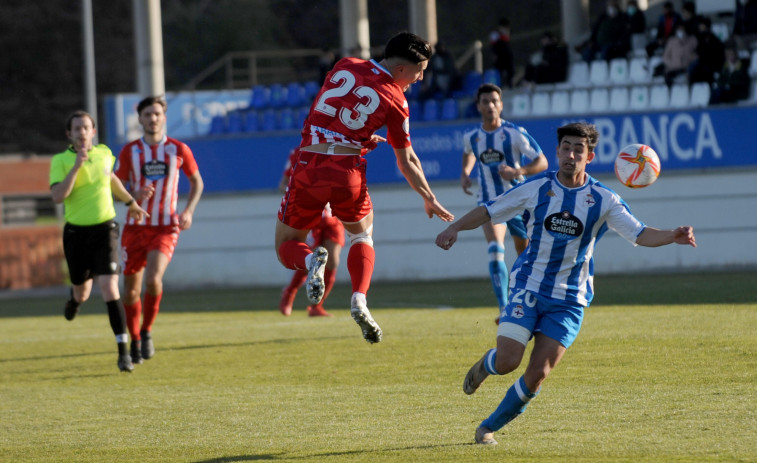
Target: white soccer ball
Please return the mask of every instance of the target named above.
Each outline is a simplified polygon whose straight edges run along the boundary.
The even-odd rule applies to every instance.
[[[649,146],[641,144],[631,144],[622,149],[615,159],[615,173],[618,180],[626,186],[632,188],[642,188],[650,185],[655,182],[660,173],[660,161],[656,152]]]

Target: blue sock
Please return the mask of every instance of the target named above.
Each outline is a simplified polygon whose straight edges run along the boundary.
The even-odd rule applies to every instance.
[[[494,292],[498,300],[500,311],[507,305],[507,294],[509,281],[507,268],[505,264],[505,251],[504,246],[492,240],[488,245],[489,263],[489,267],[490,275]]]
[[[495,368],[496,348],[491,348],[485,355],[484,367],[487,372],[491,375],[499,375]]]
[[[534,398],[539,392],[533,393],[529,391],[525,384],[524,378],[520,377],[508,390],[503,400],[491,415],[479,425],[496,432],[519,415],[524,412],[530,400]]]

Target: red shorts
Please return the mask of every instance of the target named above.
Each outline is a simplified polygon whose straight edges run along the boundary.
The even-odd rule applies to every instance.
[[[124,275],[132,275],[138,272],[146,266],[147,254],[151,251],[157,250],[167,256],[170,260],[174,252],[179,236],[179,230],[178,226],[155,226],[125,225],[122,234],[121,247],[122,259],[124,263]]]
[[[326,241],[331,241],[336,243],[343,247],[345,243],[345,233],[343,224],[338,218],[323,216],[320,222],[311,231],[312,239],[312,243],[307,243],[313,248],[320,246]]]
[[[332,214],[344,222],[358,222],[368,215],[372,209],[372,204],[368,193],[366,181],[366,162],[363,157],[354,155],[330,155],[301,151],[297,162],[294,166],[287,190],[283,197],[278,214],[279,220],[286,225],[299,230],[312,230],[321,219],[322,212],[327,203],[330,203]]]

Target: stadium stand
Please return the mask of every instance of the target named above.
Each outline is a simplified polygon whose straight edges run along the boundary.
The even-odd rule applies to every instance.
[[[243,123],[242,114],[238,111],[233,111],[227,114],[226,129],[226,133],[239,133],[243,131]]]
[[[639,111],[649,109],[649,88],[646,86],[633,86],[630,91],[629,100],[629,110]]]
[[[210,135],[216,135],[223,134],[225,130],[225,117],[221,115],[217,115],[212,118],[210,128]]]
[[[628,83],[630,79],[629,72],[629,63],[627,59],[623,58],[616,58],[611,60],[609,64],[609,81],[614,84],[624,84]]]
[[[286,88],[287,92],[287,106],[291,108],[296,108],[306,103],[305,90],[304,86],[296,82],[293,82],[288,84]]]
[[[690,101],[690,91],[688,85],[683,83],[676,83],[671,88],[670,95],[670,99],[669,106],[675,108],[684,108],[688,106]]]
[[[709,104],[711,93],[711,89],[709,84],[705,82],[698,82],[693,84],[691,88],[690,105],[694,107],[705,107]]]
[[[604,60],[595,60],[591,62],[589,72],[589,80],[592,86],[597,86],[608,85],[609,73],[609,69],[608,62]]]
[[[588,111],[595,112],[604,112],[608,111],[609,107],[609,92],[607,88],[603,87],[596,87],[591,89],[589,96],[589,106],[584,112]]]
[[[270,90],[266,87],[262,85],[257,85],[253,87],[252,92],[250,104],[250,108],[258,110],[264,109],[268,107],[270,102]]]
[[[459,119],[459,109],[457,100],[453,98],[447,98],[442,101],[441,116],[441,120],[454,120]]]
[[[570,101],[570,109],[571,113],[579,114],[588,112],[589,108],[589,94],[588,90],[584,89],[576,89],[571,92]]]
[[[550,97],[549,93],[545,92],[537,92],[532,95],[531,108],[531,114],[540,116],[549,114],[550,110]]]
[[[609,110],[613,112],[622,112],[627,110],[629,106],[629,89],[626,87],[615,87],[611,89],[609,100]]]
[[[256,110],[248,110],[245,119],[245,124],[244,131],[250,133],[255,132],[259,130],[259,116]]]
[[[499,70],[495,69],[486,69],[483,74],[482,79],[484,83],[491,83],[500,87],[501,83],[501,76]]]
[[[287,102],[287,93],[286,88],[282,85],[277,83],[269,86],[270,98],[270,106],[274,108],[281,108],[285,106]]]
[[[439,120],[439,102],[434,99],[427,99],[423,104],[423,116],[422,120],[427,122],[431,121],[435,121]]]
[[[568,113],[569,109],[569,93],[564,90],[557,90],[552,93],[551,98],[551,110],[553,114],[560,115]]]
[[[530,97],[526,94],[519,93],[514,96],[512,102],[512,116],[528,116],[530,113]]]
[[[664,109],[668,108],[670,99],[670,91],[666,84],[656,84],[651,87],[650,92],[649,103],[649,107],[653,109]]]
[[[572,63],[570,67],[569,74],[568,87],[585,87],[590,84],[589,79],[589,68],[588,64],[584,61],[577,61]]]

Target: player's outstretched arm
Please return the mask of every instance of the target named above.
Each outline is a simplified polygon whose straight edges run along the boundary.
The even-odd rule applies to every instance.
[[[424,207],[427,214],[430,218],[436,215],[445,221],[450,222],[454,219],[454,215],[448,211],[438,202],[429,185],[424,175],[420,161],[411,146],[406,148],[394,149],[398,167],[406,179],[408,183],[424,200]]]
[[[682,226],[672,230],[662,230],[651,227],[646,227],[636,239],[636,244],[647,247],[656,247],[674,243],[682,245],[689,245],[696,247],[695,235],[691,226]]]
[[[474,229],[491,220],[485,206],[478,206],[470,211],[458,220],[450,225],[438,235],[435,241],[436,245],[446,250],[450,249],[457,239],[457,236],[460,231]]]

